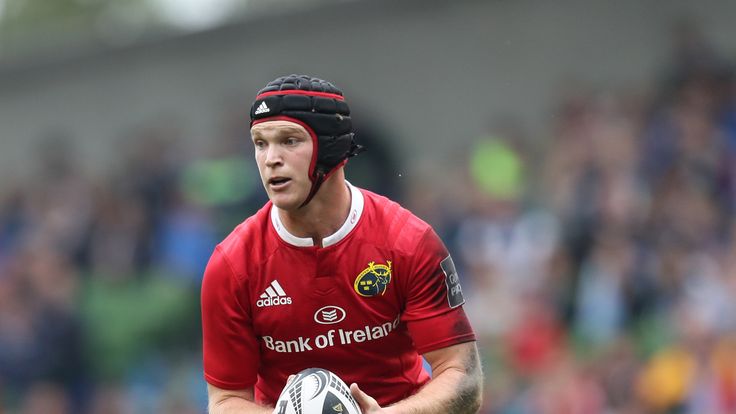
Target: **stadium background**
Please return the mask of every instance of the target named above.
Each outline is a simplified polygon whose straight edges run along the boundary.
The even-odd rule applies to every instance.
[[[198,303],[200,275],[215,242],[265,201],[248,145],[247,109],[257,89],[280,74],[305,73],[330,79],[344,90],[353,109],[359,139],[371,149],[348,165],[349,180],[395,198],[436,227],[452,251],[463,279],[468,311],[478,332],[487,380],[483,413],[736,413],[736,103],[734,1],[609,2],[403,1],[216,1],[223,12],[191,7],[177,16],[186,3],[161,0],[35,1],[3,0],[0,5],[0,413],[203,413],[207,398],[201,374]]]

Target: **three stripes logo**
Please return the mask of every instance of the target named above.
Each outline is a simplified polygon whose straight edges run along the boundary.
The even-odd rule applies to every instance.
[[[258,114],[266,113],[270,112],[270,109],[266,104],[264,100],[257,108],[255,112],[255,115],[260,115]]]
[[[277,280],[274,280],[264,292],[260,295],[260,299],[255,303],[259,307],[263,307],[283,305],[287,305],[292,303],[292,298],[287,295]]]

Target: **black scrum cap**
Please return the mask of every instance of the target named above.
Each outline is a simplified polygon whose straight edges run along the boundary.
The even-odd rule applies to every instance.
[[[312,188],[309,195],[302,205],[306,205],[310,201],[326,178],[345,163],[347,159],[359,153],[363,148],[355,143],[349,107],[345,101],[342,92],[330,82],[304,75],[290,75],[277,78],[260,90],[250,110],[251,126],[261,122],[273,120],[286,120],[300,124],[312,135],[315,157],[313,157],[309,172]]]

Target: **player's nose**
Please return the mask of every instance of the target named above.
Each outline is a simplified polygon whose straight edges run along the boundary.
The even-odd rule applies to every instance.
[[[283,158],[280,149],[275,145],[270,145],[266,151],[265,158],[265,164],[270,167],[272,167],[283,163]]]

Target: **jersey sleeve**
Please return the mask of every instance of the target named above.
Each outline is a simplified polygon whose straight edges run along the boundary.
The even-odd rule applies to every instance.
[[[430,228],[424,234],[415,252],[414,263],[407,287],[406,305],[402,318],[405,322],[419,353],[424,353],[452,345],[475,340],[474,332],[462,307],[464,300],[458,275],[451,257],[445,246],[434,231]]]
[[[201,292],[201,311],[202,319],[204,375],[207,382],[217,387],[225,389],[243,389],[253,386],[256,381],[259,356],[259,346],[253,331],[250,313],[241,305],[244,294],[245,285],[232,269],[223,252],[217,247],[211,257],[205,271]]]

